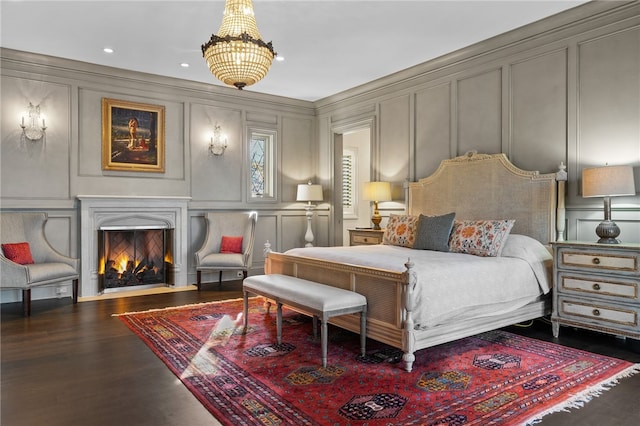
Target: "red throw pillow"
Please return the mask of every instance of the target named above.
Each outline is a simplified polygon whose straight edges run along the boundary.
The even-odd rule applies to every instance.
[[[242,253],[242,249],[243,237],[241,236],[222,236],[221,246],[220,253]]]
[[[2,249],[5,257],[14,262],[22,265],[35,263],[32,257],[29,244],[28,242],[21,242],[19,243],[13,243],[1,244]]]

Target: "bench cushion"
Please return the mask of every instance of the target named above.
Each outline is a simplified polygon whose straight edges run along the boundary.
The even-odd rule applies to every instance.
[[[321,312],[339,311],[357,306],[363,306],[367,304],[366,298],[361,294],[348,290],[337,288],[290,276],[278,274],[271,274],[247,277],[244,281],[243,287],[246,292],[254,290],[257,294],[274,296]]]

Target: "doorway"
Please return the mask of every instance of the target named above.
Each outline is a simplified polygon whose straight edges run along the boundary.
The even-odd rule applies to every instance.
[[[370,226],[370,202],[362,200],[362,183],[370,180],[371,168],[371,145],[370,128],[363,128],[343,134],[342,161],[342,192],[343,206],[342,237],[343,245],[349,245],[349,236],[348,229]]]
[[[348,229],[358,227],[369,227],[370,203],[362,200],[362,194],[361,190],[363,182],[370,181],[376,159],[373,153],[373,146],[375,146],[375,118],[366,119],[332,128],[333,186],[333,195],[332,199],[334,208],[332,224],[333,245],[338,246],[349,245],[349,236]],[[351,196],[345,197],[345,186],[349,184],[343,178],[344,172],[350,172]],[[351,155],[351,170],[345,170],[345,155]]]

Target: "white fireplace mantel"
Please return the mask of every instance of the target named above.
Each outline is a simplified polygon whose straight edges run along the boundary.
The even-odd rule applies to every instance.
[[[140,225],[165,227],[174,229],[173,248],[173,272],[175,287],[182,287],[187,286],[187,243],[188,205],[190,197],[118,196],[79,195],[81,224],[80,228],[81,254],[81,285],[80,296],[85,297],[98,295],[98,230],[105,226],[133,226]]]

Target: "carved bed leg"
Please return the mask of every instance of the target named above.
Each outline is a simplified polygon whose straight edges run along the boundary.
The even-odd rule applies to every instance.
[[[415,360],[415,337],[414,322],[412,316],[412,312],[414,308],[413,291],[417,281],[416,272],[413,270],[414,264],[409,258],[405,265],[406,269],[402,305],[402,311],[404,314],[404,320],[402,338],[403,359],[406,371],[411,372],[413,364]]]

